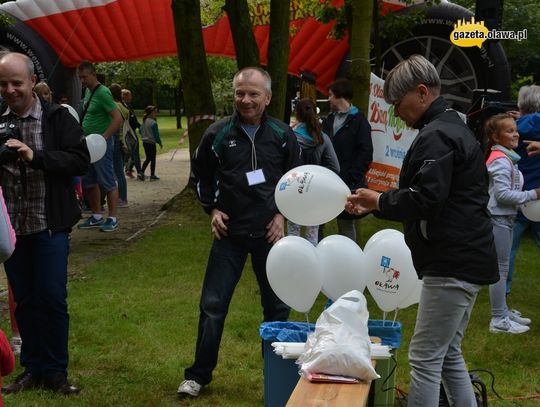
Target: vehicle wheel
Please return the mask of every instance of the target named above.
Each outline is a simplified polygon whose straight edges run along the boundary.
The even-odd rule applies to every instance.
[[[76,69],[64,67],[54,50],[35,32],[29,27],[22,22],[15,19],[15,23],[7,27],[0,27],[0,45],[11,51],[23,53],[29,56],[34,63],[35,71],[39,81],[46,81],[50,87],[53,93],[53,97],[55,101],[62,96],[67,97],[70,105],[77,106],[80,99],[81,86],[77,76]]]
[[[461,48],[452,44],[449,38],[456,22],[464,17],[468,22],[473,15],[470,11],[460,6],[449,3],[443,3],[427,9],[424,17],[411,31],[408,37],[398,42],[382,44],[381,66],[383,67],[382,78],[399,62],[413,54],[420,54],[424,56],[434,64],[440,74],[442,85],[442,94],[454,109],[465,113],[470,109],[474,89],[492,89],[502,92],[499,96],[501,101],[509,101],[511,88],[510,68],[503,49],[499,42],[484,42],[482,47]],[[410,13],[413,8],[426,6],[419,5],[398,11],[398,13]]]

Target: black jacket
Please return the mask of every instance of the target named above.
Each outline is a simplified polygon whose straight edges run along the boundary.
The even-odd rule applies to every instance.
[[[335,113],[328,115],[322,124],[323,130],[331,139],[340,165],[340,172],[339,174],[342,179],[352,191],[362,187],[366,187],[366,183],[365,176],[369,165],[372,161],[373,149],[370,124],[361,112],[357,108],[353,107],[353,113],[348,114],[342,127],[334,134],[333,123],[334,123]]]
[[[406,242],[411,251],[414,265],[418,275],[453,277],[476,284],[491,284],[499,280],[499,275],[491,222],[487,208],[488,198],[488,177],[482,151],[473,134],[455,111],[449,109],[443,98],[438,97],[414,127],[421,129],[404,159],[399,181],[399,189],[391,190],[382,194],[379,201],[380,213],[386,218],[403,222]]]
[[[240,236],[261,237],[265,235],[267,225],[278,211],[274,197],[276,184],[284,173],[301,164],[299,147],[295,135],[289,126],[280,121],[265,115],[256,134],[253,144],[250,138],[240,126],[238,115],[236,113],[211,125],[204,134],[192,160],[192,179],[200,201],[205,211],[210,214],[215,207],[228,215],[228,234],[232,236]],[[256,155],[256,168],[263,170],[265,182],[250,187],[245,173],[253,171],[252,148],[254,144]]]
[[[336,113],[332,113],[326,117],[322,124],[323,130],[331,139],[340,165],[340,178],[344,181],[351,191],[355,191],[357,188],[366,187],[366,174],[373,157],[373,148],[371,136],[371,126],[365,117],[356,107],[352,107],[351,112],[347,116],[344,123],[340,129],[334,134],[333,126]],[[352,215],[344,211],[337,217],[341,219],[348,219],[359,218],[359,216]]]
[[[55,104],[50,104],[40,99],[43,109],[42,126],[44,149],[40,151],[34,151],[33,160],[28,164],[34,169],[44,170],[46,189],[46,211],[48,228],[51,232],[70,231],[72,227],[81,217],[80,208],[76,198],[73,182],[73,176],[85,174],[88,170],[90,162],[90,157],[81,127],[65,107]],[[0,115],[8,108],[3,102],[0,108]]]

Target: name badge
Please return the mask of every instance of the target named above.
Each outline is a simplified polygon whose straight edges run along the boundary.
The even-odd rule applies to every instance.
[[[249,172],[246,173],[247,181],[248,181],[248,185],[251,186],[263,183],[266,181],[263,173],[262,169],[257,169],[257,170]]]

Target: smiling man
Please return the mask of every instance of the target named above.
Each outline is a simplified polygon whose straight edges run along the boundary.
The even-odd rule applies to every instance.
[[[185,379],[177,390],[180,396],[198,396],[202,386],[209,384],[216,366],[222,333],[230,301],[249,254],[259,286],[264,317],[264,321],[285,321],[289,314],[289,307],[279,300],[271,288],[266,275],[266,258],[273,244],[284,236],[284,218],[278,211],[274,198],[275,186],[284,173],[300,164],[300,151],[294,134],[288,125],[266,115],[265,111],[271,99],[271,79],[267,72],[259,68],[247,67],[235,74],[233,82],[236,113],[210,126],[204,134],[192,160],[193,180],[202,207],[211,217],[211,232],[214,239],[209,257],[201,295],[199,327],[193,365],[185,370]]]
[[[0,176],[6,204],[17,239],[14,253],[4,264],[7,276],[12,288],[17,305],[15,314],[23,343],[21,351],[20,363],[25,369],[12,383],[2,388],[2,393],[15,393],[38,387],[42,387],[67,395],[79,393],[79,389],[67,382],[69,317],[67,307],[67,264],[69,249],[69,232],[81,216],[72,181],[72,176],[84,174],[88,169],[90,158],[81,127],[67,109],[56,104],[51,104],[40,99],[33,91],[36,80],[33,63],[25,54],[9,53],[0,58],[0,93],[3,98],[0,108],[0,121],[13,129],[5,145],[14,153],[8,156],[0,155]]]

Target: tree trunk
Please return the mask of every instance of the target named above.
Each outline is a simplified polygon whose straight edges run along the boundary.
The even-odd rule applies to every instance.
[[[290,6],[290,0],[271,0],[270,19],[270,29],[268,49],[268,65],[267,69],[272,79],[272,99],[267,112],[272,116],[283,121],[285,113],[285,103],[288,103],[287,98],[287,83],[288,63],[290,47],[289,42],[289,28]]]
[[[172,6],[181,75],[184,93],[184,102],[185,112],[188,122],[190,156],[192,156],[205,130],[215,119],[215,106],[213,98],[209,73],[202,35],[200,13],[200,0],[172,0]]]
[[[351,7],[351,18],[352,22],[351,26],[350,45],[351,62],[349,76],[353,84],[354,97],[353,102],[367,117],[368,113],[369,93],[370,85],[370,41],[373,7],[373,0],[357,0],[345,5],[345,7]]]
[[[235,46],[237,65],[239,69],[249,66],[260,66],[260,59],[259,50],[253,33],[251,19],[250,21],[249,10],[247,0],[226,0],[224,8],[228,17],[233,40]]]

